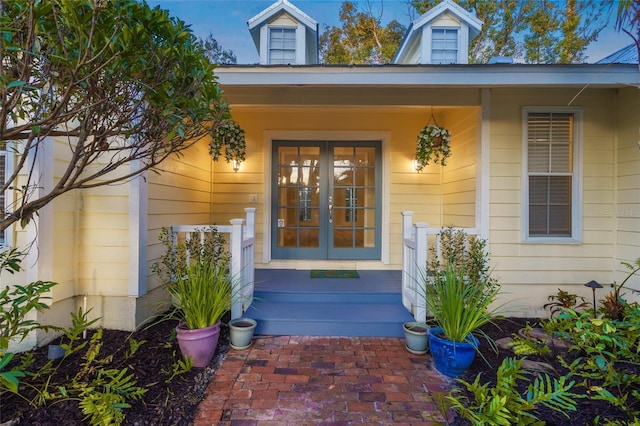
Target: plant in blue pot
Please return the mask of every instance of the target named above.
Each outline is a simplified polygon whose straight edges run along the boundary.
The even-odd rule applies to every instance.
[[[450,377],[456,377],[463,373],[474,361],[477,349],[480,342],[474,333],[482,334],[480,328],[497,317],[495,310],[492,305],[501,288],[492,280],[472,279],[464,268],[451,263],[444,268],[436,271],[431,275],[424,275],[425,304],[435,326],[429,329],[429,341],[430,351],[437,370]],[[488,343],[494,346],[493,342],[485,335]]]

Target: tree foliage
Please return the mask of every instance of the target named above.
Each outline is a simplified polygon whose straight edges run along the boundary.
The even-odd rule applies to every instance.
[[[511,56],[529,63],[579,63],[585,60],[585,52],[588,45],[596,40],[600,32],[605,26],[611,3],[595,0],[454,0],[463,8],[476,15],[483,23],[480,35],[470,42],[470,62],[479,63],[486,63],[494,56]],[[421,14],[438,4],[440,0],[412,0],[412,4]]]
[[[640,0],[619,0],[618,4],[616,20],[616,26],[618,31],[622,31],[631,37],[636,45],[639,59],[640,57]]]
[[[386,27],[382,25],[380,16],[374,16],[371,5],[367,3],[367,11],[359,11],[355,3],[351,1],[344,1],[341,6],[340,17],[341,27],[329,27],[325,25],[324,31],[320,37],[320,56],[322,62],[333,64],[382,64],[391,62],[401,42],[405,32],[406,28],[395,20],[391,21]]]
[[[232,50],[224,50],[222,46],[214,37],[212,33],[209,34],[202,42],[207,56],[213,63],[222,65],[223,64],[237,64],[237,58]]]
[[[15,168],[0,187],[0,192],[12,188],[15,194],[11,205],[0,215],[0,231],[16,222],[27,223],[37,211],[56,197],[74,189],[102,186],[129,179],[157,166],[164,159],[183,150],[212,131],[221,120],[230,119],[230,111],[221,96],[212,64],[202,44],[185,24],[158,7],[152,9],[145,3],[123,0],[44,0],[15,0],[0,3],[0,140],[15,157]],[[65,163],[57,162],[53,183],[45,182],[37,164],[54,155]],[[217,148],[229,160],[245,153],[222,146]]]

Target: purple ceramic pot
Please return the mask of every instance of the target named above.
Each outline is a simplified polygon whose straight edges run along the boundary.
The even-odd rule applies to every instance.
[[[220,332],[220,320],[217,323],[209,327],[198,329],[188,329],[184,323],[179,323],[176,328],[178,344],[182,353],[185,358],[192,357],[194,367],[206,367],[211,361],[215,352]]]

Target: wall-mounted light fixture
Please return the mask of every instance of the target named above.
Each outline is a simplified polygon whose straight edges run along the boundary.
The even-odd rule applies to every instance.
[[[413,166],[416,171],[420,171],[419,163],[417,159],[414,159],[413,162]]]
[[[235,173],[237,173],[239,170],[241,165],[241,161],[239,160],[234,159],[233,161],[232,159],[232,166]]]

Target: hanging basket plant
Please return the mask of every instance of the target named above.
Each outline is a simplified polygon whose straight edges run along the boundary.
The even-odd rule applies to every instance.
[[[244,161],[246,148],[245,133],[238,123],[231,119],[224,119],[212,130],[209,153],[212,155],[213,160],[218,160],[224,150],[225,161],[229,162],[233,160],[238,161]]]
[[[450,146],[450,133],[447,129],[436,125],[429,124],[420,131],[417,139],[416,160],[416,169],[420,171],[432,160],[437,164],[446,165],[446,159],[451,155]]]

